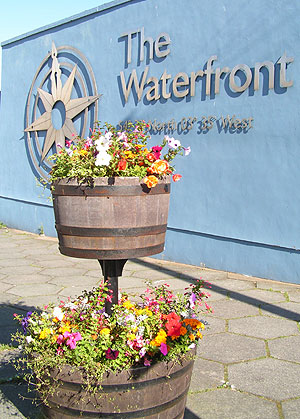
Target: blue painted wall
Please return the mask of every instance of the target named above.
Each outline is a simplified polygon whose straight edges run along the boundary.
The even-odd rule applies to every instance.
[[[193,149],[188,157],[176,160],[176,170],[183,175],[182,181],[173,185],[166,248],[161,258],[291,282],[300,283],[300,239],[299,216],[300,208],[299,175],[300,147],[298,129],[300,113],[299,98],[300,2],[296,0],[285,2],[278,0],[203,0],[199,3],[192,0],[133,0],[114,2],[3,43],[2,94],[0,112],[0,220],[10,226],[36,232],[42,225],[47,235],[55,235],[51,204],[47,199],[49,193],[38,186],[26,152],[24,131],[26,103],[34,74],[55,41],[56,46],[70,45],[82,51],[92,66],[101,98],[99,105],[99,120],[115,123],[127,120],[143,119],[161,122],[175,120],[177,129],[172,135]],[[133,89],[126,104],[122,92],[120,71],[127,80],[135,69],[140,80],[148,65],[148,77],[161,77],[165,70],[171,76],[167,84],[167,91],[172,93],[172,81],[177,73],[184,72],[188,75],[199,70],[205,70],[207,61],[213,55],[217,56],[213,69],[246,64],[253,73],[255,63],[270,61],[275,64],[275,76],[274,89],[268,89],[268,75],[266,70],[261,71],[259,89],[255,91],[253,81],[243,93],[234,93],[229,85],[229,73],[220,79],[220,94],[205,95],[205,76],[195,83],[195,95],[182,98],[172,97],[149,102],[145,97],[149,84],[139,102]],[[132,36],[132,62],[127,65],[124,33],[143,28],[147,37],[156,38],[162,31],[170,35],[169,54],[164,58],[149,60],[147,47],[145,61],[139,62],[138,49],[139,35]],[[253,118],[252,128],[247,130],[223,129],[221,115],[239,118]],[[280,58],[285,54],[295,59],[286,67],[286,78],[294,84],[285,88],[280,86]],[[213,115],[216,119],[211,130],[201,130],[201,119]],[[182,131],[180,122],[187,117],[197,118],[192,129]],[[160,142],[163,132],[153,132],[153,142]],[[243,73],[237,73],[236,84],[244,82]]]

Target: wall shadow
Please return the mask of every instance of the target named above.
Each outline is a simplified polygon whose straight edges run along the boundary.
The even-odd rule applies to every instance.
[[[246,296],[239,292],[230,290],[224,287],[209,283],[209,289],[219,294],[226,296],[230,296],[230,298],[256,307],[259,307],[268,312],[279,316],[284,318],[298,322],[300,321],[300,313],[295,312],[276,305],[277,304],[267,303],[264,301],[257,298]],[[151,269],[172,275],[185,281],[190,283],[198,279],[197,277],[186,274],[182,274],[174,269],[168,268],[162,268],[156,264],[146,261],[138,259],[133,259],[134,262],[142,266],[145,266]]]

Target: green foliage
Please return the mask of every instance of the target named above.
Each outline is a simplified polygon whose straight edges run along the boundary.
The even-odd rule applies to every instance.
[[[202,290],[203,282],[198,280],[184,295],[180,294],[174,295],[169,289],[167,284],[155,288],[149,284],[145,292],[140,297],[139,302],[132,302],[126,293],[122,294],[118,304],[113,305],[111,316],[105,312],[105,305],[112,297],[105,283],[89,292],[85,292],[75,300],[63,302],[58,306],[49,305],[42,313],[30,312],[24,317],[14,315],[23,328],[23,332],[19,331],[12,337],[23,349],[23,356],[18,362],[18,368],[28,367],[31,371],[25,378],[30,382],[35,382],[45,403],[49,394],[53,389],[49,374],[54,368],[58,369],[67,364],[73,368],[84,368],[87,386],[92,391],[93,383],[99,381],[105,372],[115,372],[130,368],[136,365],[144,365],[148,366],[160,361],[176,360],[191,350],[202,336],[201,331],[204,327],[203,323],[196,318],[196,311],[207,296]]]
[[[181,146],[180,142],[166,136],[161,144],[148,149],[147,144],[150,137],[147,132],[149,126],[143,121],[136,121],[135,125],[131,122],[127,124],[126,130],[120,132],[112,125],[107,123],[102,127],[100,123],[96,123],[91,135],[88,139],[76,138],[72,141],[66,141],[66,147],[61,148],[59,152],[49,158],[55,162],[50,174],[52,182],[62,178],[75,178],[82,181],[92,179],[99,177],[138,177],[141,179],[148,175],[160,178],[166,175],[173,173],[174,169],[169,163],[174,159],[177,154],[189,154],[190,148],[185,148]],[[167,147],[166,151],[163,150]]]

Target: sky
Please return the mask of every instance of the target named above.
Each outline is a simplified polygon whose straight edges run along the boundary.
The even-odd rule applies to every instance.
[[[109,2],[112,0],[50,0],[47,2],[39,0],[9,0],[1,3],[0,20],[0,43],[7,40],[31,31],[38,28],[68,17],[81,12],[88,10]],[[1,89],[2,48],[0,48],[0,91]]]

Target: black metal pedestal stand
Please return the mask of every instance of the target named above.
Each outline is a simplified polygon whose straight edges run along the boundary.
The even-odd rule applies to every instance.
[[[106,313],[111,314],[111,306],[118,303],[118,277],[122,276],[123,268],[128,259],[120,259],[118,260],[98,260],[101,266],[103,277],[104,275],[104,280],[108,287],[112,292],[112,302],[106,301],[105,305],[105,309]]]

